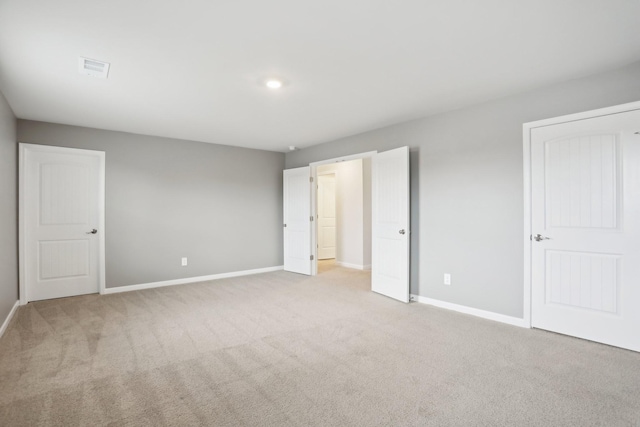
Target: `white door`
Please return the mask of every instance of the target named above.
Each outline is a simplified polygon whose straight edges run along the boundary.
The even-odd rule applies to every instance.
[[[336,257],[336,183],[335,174],[318,175],[318,205],[318,213],[317,217],[318,221],[318,259],[332,259]]]
[[[21,268],[24,280],[21,298],[22,302],[50,299],[99,292],[102,273],[101,241],[104,237],[102,226],[104,152],[21,144]]]
[[[640,352],[640,136],[640,110],[531,129],[532,183],[532,326]]]
[[[373,157],[372,166],[372,290],[395,299],[405,302],[409,301],[409,197],[409,150],[407,146],[377,154]]]
[[[284,270],[302,274],[311,275],[311,194],[310,167],[303,167],[283,171],[283,190],[284,246]]]

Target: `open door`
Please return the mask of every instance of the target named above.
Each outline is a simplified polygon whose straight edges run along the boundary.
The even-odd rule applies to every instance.
[[[409,205],[410,201],[409,180],[409,150],[407,146],[377,154],[373,157],[372,168],[372,290],[383,295],[405,302],[409,302],[409,238],[410,234],[409,225]]]
[[[310,166],[283,171],[283,192],[284,266],[284,270],[307,275],[311,275],[311,200]]]

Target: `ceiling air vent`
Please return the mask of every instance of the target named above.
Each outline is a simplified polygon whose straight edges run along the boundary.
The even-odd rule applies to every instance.
[[[104,62],[86,58],[80,57],[79,60],[79,70],[80,74],[82,74],[100,78],[107,78],[110,65],[109,63]]]

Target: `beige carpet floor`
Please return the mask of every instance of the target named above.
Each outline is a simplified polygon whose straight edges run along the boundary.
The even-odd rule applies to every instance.
[[[542,331],[522,329],[416,303],[402,304],[369,291],[369,274],[328,265],[317,278],[279,272],[194,284],[103,296],[93,295],[32,303],[20,308],[0,342],[0,426],[65,426],[183,426],[194,425],[221,426],[640,426],[640,354]]]

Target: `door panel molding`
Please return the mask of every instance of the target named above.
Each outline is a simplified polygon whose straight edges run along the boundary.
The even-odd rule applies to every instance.
[[[98,203],[98,231],[95,236],[99,239],[97,259],[98,269],[97,275],[98,279],[98,289],[100,294],[104,294],[106,289],[105,258],[105,166],[105,152],[92,150],[24,143],[19,143],[19,181],[18,185],[19,197],[19,209],[18,213],[19,223],[18,231],[19,275],[19,301],[22,306],[29,302],[26,278],[26,267],[25,262],[27,255],[26,233],[27,225],[26,217],[25,180],[27,153],[31,153],[78,154],[95,157],[98,163],[97,195]]]

